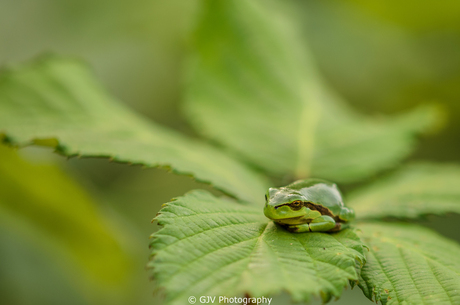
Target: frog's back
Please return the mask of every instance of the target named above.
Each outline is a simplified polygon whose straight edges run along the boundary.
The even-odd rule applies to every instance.
[[[302,194],[309,202],[326,207],[335,215],[339,215],[341,211],[344,206],[341,194],[336,185],[328,181],[320,179],[306,179],[304,180],[299,180],[291,184],[286,186],[286,188],[292,189]]]

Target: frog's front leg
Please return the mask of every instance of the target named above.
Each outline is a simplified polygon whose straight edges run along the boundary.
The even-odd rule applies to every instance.
[[[322,216],[317,218],[315,218],[310,224],[309,222],[309,227],[311,232],[324,232],[328,231],[332,229],[336,226],[336,222],[335,221],[332,217],[325,215]]]
[[[336,223],[334,219],[332,217],[325,215],[319,217],[314,219],[309,223],[302,224],[288,227],[288,230],[294,232],[326,232],[336,227]]]

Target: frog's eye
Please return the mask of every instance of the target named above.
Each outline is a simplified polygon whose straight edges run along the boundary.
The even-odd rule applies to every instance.
[[[300,209],[303,205],[303,202],[299,200],[295,200],[297,201],[294,201],[288,205],[293,209],[296,210]]]

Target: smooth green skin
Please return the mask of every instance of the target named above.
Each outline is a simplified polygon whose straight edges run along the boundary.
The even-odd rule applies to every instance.
[[[336,184],[320,179],[307,179],[296,181],[284,187],[276,188],[271,188],[267,191],[264,212],[265,216],[293,232],[327,232],[338,231],[348,226],[348,222],[354,220],[355,214],[353,210],[344,206],[341,194]],[[302,205],[298,207],[291,205],[295,201],[301,201]]]

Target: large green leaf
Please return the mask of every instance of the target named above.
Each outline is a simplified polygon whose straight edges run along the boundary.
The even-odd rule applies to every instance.
[[[418,163],[407,166],[395,173],[368,186],[358,190],[350,194],[348,202],[349,206],[353,207],[358,218],[378,218],[391,217],[414,218],[427,214],[435,214],[439,215],[451,212],[460,213],[460,166],[455,164],[440,164]]]
[[[102,157],[109,157],[117,161],[170,168],[177,173],[192,175],[201,182],[210,183],[218,189],[241,199],[252,201],[262,201],[266,186],[263,179],[246,167],[210,146],[197,141],[188,139],[173,131],[154,124],[135,114],[107,94],[94,78],[86,66],[77,61],[53,58],[47,58],[27,66],[3,72],[0,78],[0,134],[5,133],[8,141],[18,145],[35,144],[55,146],[67,156]]]
[[[448,304],[460,304],[460,245],[439,235],[432,231],[416,225],[390,224],[363,224],[359,226],[363,240],[370,248],[366,263],[361,271],[361,277],[359,284],[367,298],[389,305],[404,304],[431,304],[435,305]]]
[[[94,203],[84,191],[55,166],[42,164],[38,165],[28,163],[17,156],[11,148],[0,144],[0,226],[5,230],[26,241],[33,248],[39,249],[54,259],[53,263],[62,268],[73,286],[80,289],[96,303],[100,303],[104,299],[108,300],[120,298],[132,274],[131,269],[133,263],[132,258],[126,251],[117,237],[118,232],[109,225],[111,219],[100,212]],[[114,288],[118,293],[113,293]]]
[[[203,9],[194,40],[194,50],[190,59],[186,101],[186,109],[193,124],[206,136],[222,144],[259,167],[277,175],[292,174],[297,177],[318,176],[340,182],[357,180],[393,165],[411,152],[415,135],[431,125],[437,119],[437,112],[431,107],[421,107],[403,115],[388,117],[367,117],[354,112],[326,85],[319,75],[293,19],[294,15],[286,14],[280,2],[276,5],[270,1],[204,0]]]
[[[308,300],[313,295],[321,295],[325,300],[332,296],[339,296],[349,280],[357,280],[356,262],[363,262],[364,258],[362,243],[352,230],[345,230],[335,234],[321,233],[290,233],[265,218],[261,209],[238,204],[216,197],[204,191],[196,190],[165,205],[156,218],[164,228],[152,235],[152,259],[149,264],[159,287],[165,288],[167,304],[186,304],[188,296],[215,295],[234,297],[241,297],[246,293],[253,297],[271,295],[284,291],[289,292],[294,300]]]

